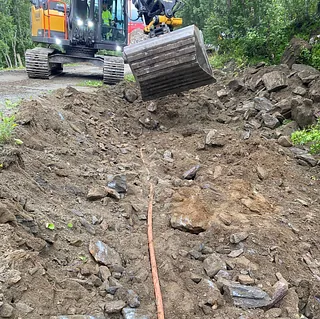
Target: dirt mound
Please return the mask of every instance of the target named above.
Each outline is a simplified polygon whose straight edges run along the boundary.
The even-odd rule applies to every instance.
[[[293,71],[284,66],[268,67],[262,65],[234,79],[196,90],[146,103],[141,101],[135,84],[122,83],[114,87],[103,87],[94,94],[83,94],[72,88],[57,91],[46,97],[23,103],[18,118],[17,137],[25,143],[15,147],[7,145],[0,148],[0,226],[3,239],[0,244],[2,254],[0,272],[0,317],[9,318],[104,318],[156,318],[156,312],[148,253],[146,215],[150,180],[155,182],[154,223],[154,241],[165,308],[166,318],[262,318],[320,318],[320,306],[318,294],[319,266],[319,172],[318,159],[307,154],[307,150],[291,147],[287,137],[294,128],[314,122],[319,106],[316,71],[293,65]]]

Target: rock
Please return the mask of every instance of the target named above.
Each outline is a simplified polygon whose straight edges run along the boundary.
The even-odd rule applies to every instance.
[[[242,89],[244,86],[244,84],[242,80],[240,79],[235,79],[231,80],[228,84],[228,87],[232,90],[234,91],[238,91]]]
[[[281,58],[281,63],[288,65],[290,69],[296,61],[300,56],[301,53],[303,49],[311,50],[311,45],[306,41],[302,39],[294,37],[295,38],[292,38],[289,44],[285,50]]]
[[[216,252],[220,254],[229,254],[231,252],[231,248],[230,247],[225,245],[220,245],[222,246],[218,246],[216,249]]]
[[[186,216],[175,214],[171,217],[170,224],[171,222],[171,227],[177,229],[188,232],[196,234],[198,234],[205,231],[207,227],[206,226],[201,220],[193,220]]]
[[[167,150],[166,150],[163,155],[164,160],[168,162],[172,162],[171,163],[175,160],[173,160],[173,155],[171,151]]]
[[[5,318],[10,318],[13,314],[14,309],[11,305],[7,303],[3,303],[3,304],[0,308],[0,317]]]
[[[291,147],[292,145],[292,143],[289,137],[287,136],[280,136],[278,140],[278,144],[284,147]]]
[[[280,135],[289,136],[291,136],[292,133],[299,129],[299,128],[298,124],[294,121],[292,121],[286,124],[283,124],[281,127],[277,128],[276,132]]]
[[[201,248],[201,253],[206,255],[211,254],[213,253],[213,249],[212,248],[205,245]]]
[[[304,88],[302,87],[297,87],[293,90],[293,94],[300,95],[300,96],[304,96],[307,92],[308,91]]]
[[[219,216],[218,216],[222,223],[226,225],[226,226],[230,226],[232,224],[232,220],[231,220],[230,216],[229,216],[224,213],[220,213]]]
[[[268,91],[269,92],[273,92],[278,91],[288,86],[287,81],[287,79],[284,73],[282,72],[276,71],[272,71],[272,72],[264,74],[262,77],[262,81],[263,81],[265,86]]]
[[[311,98],[314,103],[320,102],[320,85],[319,81],[315,81],[310,87],[309,92]]]
[[[103,282],[104,281],[105,281],[109,279],[110,276],[111,278],[111,273],[108,267],[104,266],[100,266],[99,269],[99,274]]]
[[[274,105],[274,110],[277,111],[283,116],[288,119],[291,118],[291,100],[287,99],[283,99]]]
[[[294,105],[293,104],[291,114],[292,112],[292,119],[296,121],[300,128],[304,128],[314,123],[315,121],[314,112],[312,107],[307,106],[303,104],[299,105]]]
[[[202,279],[202,276],[200,275],[196,275],[198,274],[191,273],[190,279],[194,282],[198,284]]]
[[[268,173],[265,169],[260,166],[259,166],[255,169],[257,170],[257,174],[259,178],[259,179],[264,180],[268,177]]]
[[[303,161],[309,165],[313,167],[314,167],[318,164],[318,160],[315,159],[312,155],[308,154],[300,154],[296,155],[296,158]]]
[[[217,94],[218,98],[223,98],[227,96],[228,96],[228,94],[227,90],[223,89],[222,89],[218,91],[217,90]]]
[[[95,235],[95,229],[85,218],[81,217],[80,220],[81,225],[85,228],[87,232],[93,235]]]
[[[238,282],[239,280],[240,284],[247,285],[251,285],[255,283],[255,280],[248,275],[239,275],[238,278]]]
[[[262,114],[262,119],[265,126],[271,129],[274,129],[280,126],[281,124],[279,120],[274,116],[266,113],[267,114]]]
[[[235,244],[241,243],[240,242],[245,240],[249,235],[247,232],[237,232],[239,233],[235,233],[230,236],[230,243]]]
[[[89,276],[93,274],[96,275],[98,272],[97,265],[93,262],[87,262],[80,266],[80,271],[81,275],[85,276]]]
[[[310,66],[301,64],[293,64],[292,69],[293,70],[297,72],[298,72],[298,76],[304,84],[308,84],[319,77],[320,76],[320,72],[314,68]]]
[[[120,256],[114,249],[110,247],[106,244],[101,241],[91,240],[89,246],[89,250],[91,254],[96,261],[97,262],[109,267],[109,266],[113,267],[114,266],[121,266],[121,260]]]
[[[268,112],[275,108],[271,101],[264,97],[255,97],[254,100],[254,108],[258,111],[263,111]]]
[[[216,130],[210,130],[206,136],[205,140],[205,144],[206,146],[217,147],[223,147],[225,144],[225,142],[223,138],[220,138],[222,137],[218,135],[218,131]]]
[[[138,308],[140,306],[140,302],[138,294],[136,293],[132,290],[128,290],[127,301],[128,299],[128,305],[132,308]]]
[[[111,197],[115,199],[119,200],[121,199],[121,195],[114,189],[107,187],[105,187],[105,190],[107,194],[107,196]]]
[[[0,202],[0,224],[2,224],[10,222],[14,222],[16,225],[16,218],[13,212],[9,211],[9,210],[6,205]]]
[[[126,176],[122,175],[117,175],[113,177],[112,181],[109,182],[107,186],[111,189],[115,190],[117,193],[122,194],[126,193],[128,188],[127,187]]]
[[[201,303],[204,304],[208,305],[215,308],[215,309],[219,307],[217,306],[223,305],[224,301],[220,291],[217,286],[213,281],[206,279],[204,279],[197,285],[196,290],[197,288],[197,292],[201,298]]]
[[[268,294],[261,289],[257,287],[253,286],[247,286],[235,283],[231,283],[224,286],[223,289],[226,297],[228,301],[233,303],[234,306],[239,307],[245,309],[264,307],[271,303],[271,299]]]
[[[220,257],[220,256],[214,253],[213,254],[206,258],[203,263],[203,266],[207,275],[211,278],[215,276],[219,271],[220,270],[226,270],[226,264]]]
[[[124,91],[124,96],[127,101],[131,103],[133,103],[136,99],[137,101],[138,96],[136,92],[134,90],[130,89],[127,89],[127,87]]]
[[[219,178],[222,174],[222,167],[220,166],[216,166],[214,170],[213,179],[215,179]]]
[[[288,317],[292,319],[300,319],[299,310],[299,306],[298,308],[299,302],[299,298],[295,290],[295,288],[292,288],[288,289],[288,290],[286,295],[285,295],[280,303],[280,308],[285,309],[286,315]]]
[[[239,257],[244,251],[243,249],[237,249],[239,250],[234,250],[229,253],[228,256],[228,257],[235,258]]]
[[[22,314],[26,315],[26,314],[30,313],[35,309],[31,307],[24,303],[20,302],[19,302],[15,304],[16,311],[21,315]]]
[[[189,179],[194,179],[196,175],[196,174],[200,168],[200,165],[196,165],[189,170],[184,173],[183,172],[182,178],[184,179],[191,180]]]
[[[124,319],[150,319],[152,318],[151,314],[146,313],[144,310],[138,309],[127,308],[123,308],[122,310],[122,314]]]
[[[90,189],[87,195],[87,199],[91,201],[99,200],[107,196],[108,195],[104,187],[97,187],[95,186]]]
[[[155,120],[152,118],[145,116],[141,118],[139,118],[139,121],[146,129],[153,130],[157,129],[159,126],[159,122]]]
[[[157,106],[156,102],[152,101],[148,104],[147,109],[148,111],[152,113],[155,112],[156,112],[157,108]]]
[[[125,302],[121,300],[116,300],[118,301],[110,301],[105,303],[104,308],[105,313],[110,314],[116,313],[120,313],[122,309],[126,306],[126,304]]]
[[[281,316],[282,310],[283,309],[277,308],[272,308],[268,310],[264,313],[264,318],[267,319],[277,318]]]

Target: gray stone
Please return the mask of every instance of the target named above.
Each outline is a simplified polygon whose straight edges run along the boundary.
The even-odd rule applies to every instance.
[[[310,87],[309,92],[311,98],[313,102],[318,103],[316,102],[320,102],[320,83],[319,81],[315,81]]]
[[[292,143],[289,137],[287,136],[280,136],[278,140],[278,144],[284,147],[291,147],[292,145]]]
[[[299,105],[293,105],[292,108],[292,119],[296,121],[300,128],[304,128],[308,126],[313,124],[315,121],[314,112],[312,107],[307,106],[303,104]]]
[[[196,175],[196,174],[200,168],[200,165],[196,165],[187,171],[183,173],[182,178],[184,179],[191,180],[189,179],[194,179]]]
[[[171,151],[170,150],[166,150],[163,155],[164,160],[168,162],[172,162],[174,161],[173,159],[173,155]]]
[[[240,284],[246,285],[250,285],[254,284],[255,280],[248,275],[239,275],[238,278],[238,282],[239,280]]]
[[[20,302],[19,302],[15,304],[16,311],[20,314],[26,314],[30,313],[35,309],[31,307],[24,303]]]
[[[198,234],[205,231],[206,229],[205,223],[202,222],[204,221],[199,220],[195,221],[186,216],[184,216],[180,214],[175,214],[171,217],[170,224],[171,222],[171,227],[177,229],[188,232],[196,234]]]
[[[239,257],[244,251],[242,248],[240,249],[231,251],[228,255],[228,257],[235,258]]]
[[[152,113],[155,112],[156,112],[157,108],[157,106],[156,102],[152,101],[148,104],[147,109],[148,111]]]
[[[126,306],[126,303],[124,301],[120,300],[115,300],[117,301],[110,301],[106,302],[104,306],[104,310],[107,314],[120,313],[122,309]]]
[[[213,147],[222,147],[226,144],[225,143],[224,139],[220,136],[219,137],[218,131],[213,129],[214,130],[210,130],[206,136],[205,141],[205,145]]]
[[[220,257],[220,256],[214,253],[204,260],[203,264],[206,274],[211,278],[215,276],[219,271],[220,270],[225,270],[227,269],[226,264]]]
[[[128,290],[127,298],[128,302],[128,305],[132,308],[138,308],[140,306],[140,302],[138,294],[132,290]]]
[[[240,242],[245,240],[249,235],[247,232],[237,232],[239,233],[235,233],[230,236],[230,242],[234,244],[236,244],[240,243]]]
[[[297,157],[296,158],[301,160],[305,162],[309,165],[313,167],[314,167],[318,164],[318,160],[315,159],[312,155],[308,154],[299,154],[295,156]]]
[[[100,266],[99,269],[99,273],[102,280],[105,281],[109,279],[110,276],[111,278],[111,273],[108,267],[104,266]]]
[[[277,318],[281,316],[282,310],[281,308],[273,308],[268,310],[264,313],[265,319],[268,319]]]
[[[271,101],[264,97],[255,97],[254,100],[254,106],[256,110],[261,111],[269,112],[270,111],[275,108]]]
[[[118,193],[121,194],[126,193],[128,188],[127,187],[126,176],[122,175],[117,175],[113,177],[112,182],[111,180],[108,184],[108,187],[114,190]]]
[[[107,196],[108,195],[104,187],[95,186],[90,189],[87,195],[87,199],[92,201],[101,199]]]
[[[124,96],[127,101],[131,103],[133,103],[136,99],[137,101],[138,96],[136,92],[134,90],[130,89],[125,89],[124,92]]]
[[[291,136],[292,133],[299,129],[299,128],[298,124],[294,121],[292,121],[286,124],[283,124],[281,127],[277,128],[276,132],[282,135],[287,136]]]
[[[202,276],[200,275],[196,275],[198,274],[191,273],[190,279],[194,282],[198,284],[202,279]]]
[[[239,307],[245,309],[265,307],[271,303],[271,299],[267,293],[261,289],[257,287],[253,286],[247,286],[235,283],[231,283],[223,287],[225,294],[224,294],[228,300],[228,301],[232,302],[234,306]]]
[[[320,72],[314,68],[310,66],[301,64],[294,64],[292,67],[293,70],[297,72],[298,72],[298,76],[301,80],[303,84],[308,84],[312,82],[312,81],[316,79],[320,76]]]
[[[260,180],[264,180],[268,177],[268,173],[265,169],[260,166],[258,166],[256,170],[257,170],[257,174]]]
[[[281,100],[277,103],[274,105],[275,109],[275,111],[277,111],[282,115],[287,118],[291,118],[291,109],[292,105],[291,104],[291,100],[287,99],[282,99],[284,100]]]
[[[272,72],[264,74],[262,77],[262,81],[263,81],[265,86],[268,91],[269,92],[273,92],[278,91],[288,86],[287,81],[286,75],[282,72],[276,71],[272,71]]]
[[[81,225],[86,229],[86,231],[92,235],[95,235],[95,229],[85,218],[81,217],[80,220]]]
[[[275,117],[272,115],[266,113],[262,115],[262,119],[265,126],[271,129],[274,129],[280,126],[281,124],[279,120]]]
[[[0,317],[5,318],[10,318],[13,314],[14,309],[11,305],[7,303],[3,303],[3,304],[0,308]]]
[[[91,254],[96,261],[97,262],[109,267],[109,266],[113,266],[117,265],[121,266],[121,260],[120,256],[114,249],[110,247],[106,244],[101,241],[97,240],[91,240],[89,246],[89,250]]]
[[[220,254],[229,254],[231,252],[231,248],[230,247],[225,245],[220,245],[222,246],[218,246],[216,249],[216,252]]]
[[[217,94],[218,98],[222,98],[228,96],[228,92],[224,89],[220,89],[222,90],[217,91]]]
[[[122,314],[124,318],[125,319],[150,319],[152,318],[151,314],[146,313],[144,310],[140,309],[127,308],[123,308],[122,310]]]
[[[302,87],[297,87],[293,90],[293,94],[300,95],[300,96],[304,96],[307,92],[308,91],[304,88]]]
[[[244,86],[244,84],[242,80],[240,79],[235,79],[231,80],[228,84],[228,87],[232,90],[237,91],[241,90]]]
[[[293,37],[290,42],[288,46],[286,48],[281,58],[281,63],[288,65],[291,68],[298,59],[300,56],[301,52],[305,49],[310,50],[311,46],[308,42],[304,40],[299,38]]]

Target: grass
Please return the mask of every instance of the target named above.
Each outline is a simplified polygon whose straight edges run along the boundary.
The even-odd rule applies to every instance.
[[[305,129],[293,132],[291,136],[291,139],[294,145],[310,145],[310,153],[312,154],[316,154],[320,153],[320,118],[317,123]]]
[[[81,82],[77,84],[78,86],[93,87],[101,87],[103,86],[103,82],[102,81],[92,80],[88,80]]]
[[[72,67],[76,67],[82,65],[79,63],[67,63],[63,65],[65,66]]]
[[[133,74],[127,74],[124,76],[124,80],[128,82],[136,82],[135,78],[134,78]]]

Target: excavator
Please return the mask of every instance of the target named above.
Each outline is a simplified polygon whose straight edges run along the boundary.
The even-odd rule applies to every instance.
[[[31,78],[39,78],[48,79],[53,75],[63,70],[63,64],[72,63],[89,62],[103,68],[103,83],[114,84],[124,79],[124,62],[129,64],[136,81],[140,88],[142,99],[146,101],[206,85],[215,82],[208,60],[201,31],[194,25],[182,28],[182,19],[176,17],[176,13],[184,6],[181,0],[131,0],[144,24],[144,33],[148,35],[147,39],[135,44],[128,45],[128,0],[31,0],[31,20],[32,40],[43,46],[27,50],[25,56],[27,74]],[[101,49],[108,53],[122,52],[122,56],[108,55],[101,55]]]

